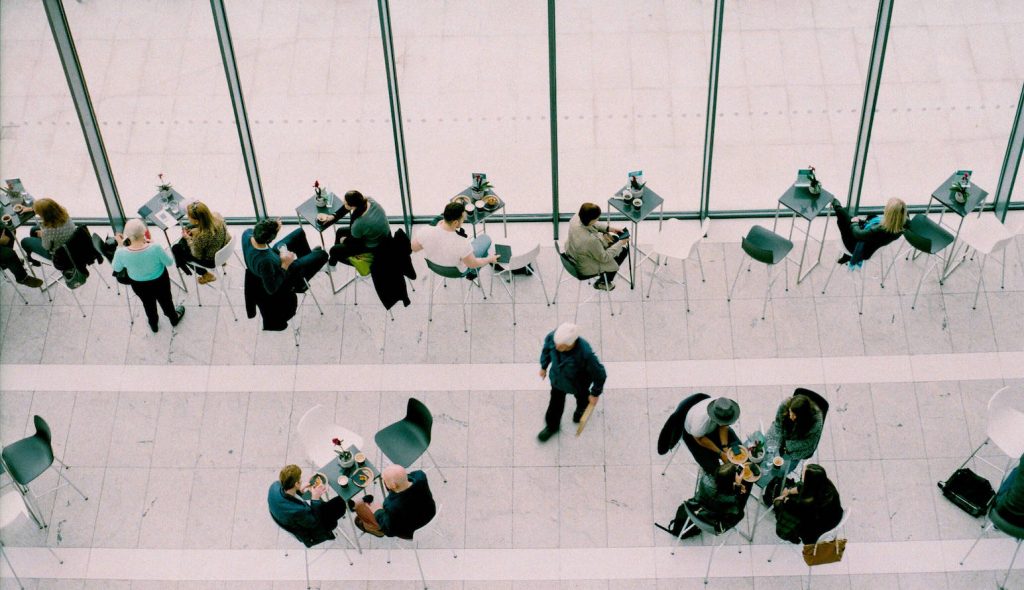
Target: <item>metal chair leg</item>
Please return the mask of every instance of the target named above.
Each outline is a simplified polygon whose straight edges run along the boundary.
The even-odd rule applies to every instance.
[[[731,288],[729,289],[727,297],[727,302],[731,301],[732,295],[738,281],[739,277],[742,272],[743,265],[741,260],[738,266],[738,270],[735,278]],[[748,265],[748,272],[750,267]]]
[[[1014,554],[1006,573],[1003,581],[1000,587],[1001,590],[1005,590],[1007,587],[1007,582],[1010,574],[1013,568],[1015,562],[1022,543],[1022,541],[1018,540]]]
[[[549,300],[546,291],[546,287],[544,282],[543,277],[536,260],[533,263],[534,269],[540,281],[542,288],[542,293],[544,294],[546,305],[549,306],[555,301]]]
[[[994,528],[994,524],[990,521],[988,525],[984,528],[971,546],[968,551],[960,561],[959,564],[962,566],[966,560],[973,551],[984,535],[988,532]]]
[[[0,275],[4,280],[6,282],[10,284],[19,298],[21,298],[25,305],[28,305],[28,301],[20,291],[18,287],[16,282],[11,279],[4,270],[0,269]]]
[[[560,268],[560,271],[558,275],[558,281],[556,284],[556,290],[549,304],[554,304],[557,302],[557,298],[560,287],[562,283],[562,276],[566,270],[564,268]]]
[[[71,487],[86,501],[88,500],[88,496],[87,496],[68,478],[63,474],[62,470],[54,468],[52,464],[50,469],[54,469],[57,473],[59,478],[61,478]],[[60,464],[64,469],[68,469],[67,465],[55,457],[54,460],[55,462]]]
[[[428,309],[428,322],[432,322],[432,307],[435,290],[435,274],[431,273],[429,284]]]
[[[979,273],[975,296],[972,306],[972,310],[976,310],[977,306],[977,302],[979,298],[980,293],[980,289],[984,281],[984,270],[988,257],[987,255],[982,255],[980,263]]]
[[[660,475],[664,476],[668,468],[670,466],[679,450],[679,448],[684,444],[681,440],[676,446],[668,462]]]
[[[425,451],[428,457],[429,457],[435,468],[442,477],[443,483],[447,483],[447,480],[439,466],[436,461],[432,456],[432,455],[427,448]]]
[[[325,314],[324,313],[315,294],[310,285],[308,280],[303,279],[307,289],[306,292],[312,297],[317,308],[321,316]]]
[[[686,259],[682,259],[681,263],[683,271],[683,280],[684,292],[686,308],[686,312],[689,313],[690,311],[690,302],[688,288],[689,283],[687,270]]]
[[[428,590],[418,552],[418,542],[413,540],[413,551],[419,571],[421,578],[423,584],[424,590]]]
[[[305,573],[307,585],[307,590],[311,590],[311,586],[309,574],[309,565],[308,552],[308,548],[304,548],[304,555]]]
[[[20,580],[10,561],[4,548],[5,547],[1,541],[0,543],[0,555],[2,555],[14,577],[16,582],[18,586],[21,590],[25,590],[23,585]]]

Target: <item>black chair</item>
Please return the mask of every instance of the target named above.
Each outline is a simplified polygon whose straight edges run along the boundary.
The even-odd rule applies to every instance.
[[[36,496],[27,486],[56,462],[64,469],[69,469],[66,465],[54,456],[51,442],[52,438],[50,428],[43,418],[35,414],[34,421],[36,432],[33,436],[22,439],[4,447],[0,455],[0,468],[9,473],[22,497],[30,515],[40,528],[46,528],[45,520],[35,501]],[[88,500],[87,496],[64,475],[61,469],[54,469],[58,476],[58,480],[63,479],[66,483],[44,493],[49,493],[55,491],[64,485],[70,485],[84,500]]]
[[[788,261],[787,256],[793,247],[793,242],[761,226],[755,225],[749,230],[747,235],[741,239],[741,247],[752,259],[765,264],[768,277],[767,286],[762,309],[761,319],[764,320],[768,301],[771,297],[771,289],[778,276],[772,276],[772,267],[781,262],[785,273],[785,289],[788,293]],[[737,274],[732,286],[729,290],[727,301],[731,301],[732,295],[743,267],[742,261],[738,266]]]
[[[695,393],[681,401],[673,413],[666,422],[659,435],[658,444],[658,455],[665,455],[669,449],[675,448],[668,462],[663,470],[662,475],[666,473],[680,447],[678,444],[681,439],[693,455],[697,443],[694,438],[686,432],[684,427],[686,416],[694,405],[711,397],[705,393]]]
[[[961,567],[984,535],[994,528],[1000,530],[1016,540],[1016,547],[1006,574],[1002,583],[998,588],[1003,589],[1010,588],[1006,585],[1015,562],[1022,543],[1024,540],[1024,527],[1010,523],[994,506],[988,513],[989,524],[983,528],[980,534],[963,559],[960,560]]]
[[[956,240],[952,234],[935,222],[931,220],[924,214],[917,214],[909,223],[903,235],[907,242],[917,251],[936,258],[920,277],[910,309],[915,309],[917,298],[924,279],[932,270],[937,268],[940,262],[945,262],[945,256],[940,254]],[[940,286],[945,282],[940,269],[939,274],[939,282]]]
[[[443,482],[447,483],[446,478],[429,451],[433,418],[428,408],[421,402],[414,398],[409,398],[406,417],[382,429],[376,433],[374,439],[378,447],[391,462],[408,468],[425,453],[426,453],[442,478]]]
[[[278,526],[283,530],[287,532],[296,540],[303,545],[305,566],[305,573],[307,585],[307,590],[312,590],[309,574],[309,560],[308,553],[309,549],[318,545],[326,541],[312,542],[308,539],[305,539],[291,530],[283,524],[271,513],[271,517]],[[339,529],[336,529],[334,538],[328,541],[332,544],[338,541],[337,535],[341,535],[351,546],[352,540]],[[345,547],[341,546],[344,555],[350,566],[354,564]],[[325,548],[324,555],[328,549]]]
[[[824,433],[824,424],[826,420],[829,408],[829,402],[820,394],[814,391],[804,388],[795,388],[793,395],[802,395],[808,398],[815,403],[821,411],[823,424],[822,429],[822,433]],[[807,461],[815,461],[817,456],[817,450],[820,443],[820,438],[815,444],[815,449],[811,456]],[[794,471],[802,470],[803,461],[795,467]]]
[[[566,253],[562,252],[557,241],[554,242],[556,252],[559,256],[563,268],[559,271],[559,280],[556,286],[556,290],[552,299],[551,304],[555,304],[560,287],[563,282],[570,280],[569,278],[562,278],[563,273],[568,273],[572,279],[576,279],[577,285],[576,312],[575,311],[574,322],[578,321],[578,314],[581,303],[581,293],[583,284],[588,283],[592,280],[604,282],[606,284],[606,289],[598,293],[598,304],[600,308],[600,298],[602,295],[607,298],[610,314],[614,316],[614,309],[611,302],[610,292],[607,288],[609,283],[603,274],[591,275],[582,275],[577,269],[575,260]],[[590,302],[593,296],[591,294],[582,304]]]
[[[704,585],[708,584],[710,569],[714,556],[718,549],[724,546],[734,532],[737,532],[736,527],[740,521],[731,524],[731,526],[726,526],[722,523],[716,523],[703,519],[693,511],[689,502],[684,504],[688,519],[688,525],[681,530],[670,553],[674,556],[676,547],[681,543],[683,536],[695,527],[706,533],[722,538],[721,543],[714,544],[709,555],[704,580]],[[738,553],[742,553],[742,545],[738,545]]]

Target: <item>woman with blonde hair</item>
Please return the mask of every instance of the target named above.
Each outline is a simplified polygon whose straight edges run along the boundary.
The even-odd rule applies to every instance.
[[[112,267],[116,273],[126,268],[133,290],[142,302],[151,329],[154,333],[158,331],[158,321],[157,308],[158,304],[172,325],[177,326],[186,311],[183,306],[175,306],[172,299],[170,281],[167,270],[175,262],[163,247],[150,243],[146,238],[146,225],[141,219],[130,219],[125,225],[124,234],[119,234],[115,237],[120,245],[113,258]],[[125,245],[125,237],[129,241]]]
[[[185,209],[189,224],[182,226],[182,238],[171,248],[177,265],[188,274],[195,269],[200,275],[198,282],[202,285],[216,280],[216,276],[205,269],[189,263],[197,263],[203,267],[211,268],[215,266],[214,258],[216,253],[226,245],[230,239],[223,218],[218,214],[213,212],[202,201],[193,201]]]
[[[28,261],[38,267],[40,263],[32,259],[32,254],[37,254],[51,261],[54,253],[71,239],[77,226],[71,219],[66,209],[52,199],[46,198],[39,198],[33,205],[33,210],[40,220],[39,225],[31,230],[30,237],[23,238],[21,243],[28,255]]]
[[[833,199],[832,204],[843,244],[847,251],[836,262],[840,264],[848,263],[851,268],[857,268],[880,248],[898,239],[903,233],[908,222],[907,206],[901,199],[891,198],[887,203],[881,216],[870,216],[866,219],[851,218],[848,210],[843,207],[838,199]]]

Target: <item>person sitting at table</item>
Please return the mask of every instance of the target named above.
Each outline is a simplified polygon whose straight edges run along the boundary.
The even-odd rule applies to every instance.
[[[182,226],[182,238],[172,246],[172,252],[179,267],[187,274],[191,274],[191,270],[195,269],[200,275],[198,279],[199,284],[205,284],[216,280],[217,276],[202,267],[211,268],[215,266],[214,255],[225,246],[231,238],[221,215],[211,211],[206,204],[196,200],[186,207],[185,211],[191,227]],[[189,264],[193,262],[198,263],[201,267]]]
[[[29,275],[22,261],[13,248],[15,237],[13,232],[5,227],[0,227],[0,269],[4,269],[10,271],[13,275],[18,283],[31,288],[38,288],[43,285],[43,281],[36,277]]]
[[[713,524],[718,531],[728,530],[740,522],[744,516],[745,506],[750,494],[750,485],[742,480],[743,466],[727,463],[717,466],[712,475],[702,470],[698,478],[697,489],[694,497],[686,502],[700,520]],[[683,526],[684,530],[683,539],[698,535],[703,531],[687,522]]]
[[[329,263],[333,266],[340,262],[347,264],[350,257],[360,254],[374,251],[385,237],[392,234],[386,213],[374,199],[365,197],[360,191],[352,190],[344,194],[342,216],[347,212],[350,216],[350,226],[343,228],[339,228],[335,235],[335,245],[330,250]]]
[[[776,533],[780,538],[793,543],[813,544],[824,533],[836,527],[842,518],[843,511],[838,492],[833,484],[828,478],[824,468],[816,464],[806,464],[800,482],[790,487],[784,487],[773,503],[776,519]]]
[[[121,246],[117,248],[111,263],[113,270],[119,272],[126,269],[133,290],[141,301],[151,329],[154,333],[158,332],[157,303],[173,326],[177,326],[186,312],[184,306],[175,306],[173,302],[169,276],[166,269],[174,264],[172,257],[163,247],[150,243],[146,238],[146,225],[141,219],[129,219],[125,225],[123,234],[117,234],[116,239]],[[129,243],[124,245],[126,237]]]
[[[778,441],[778,453],[787,461],[794,460],[798,461],[811,457],[817,448],[822,432],[824,418],[821,410],[813,400],[803,394],[797,394],[780,403],[776,417],[766,436],[767,440]]]
[[[694,453],[694,458],[705,471],[713,471],[718,461],[725,463],[729,462],[726,450],[739,439],[730,426],[738,420],[741,410],[735,401],[725,397],[705,399],[693,406],[687,414],[684,423],[684,428],[687,433],[693,436],[700,448],[701,453]]]
[[[621,264],[629,254],[628,239],[617,240],[611,236],[622,232],[621,228],[613,228],[607,223],[599,221],[602,210],[597,204],[587,202],[581,205],[579,211],[570,219],[568,236],[565,245],[565,253],[572,258],[579,273],[588,277],[600,275],[601,279],[595,282],[594,287],[603,290],[614,290],[613,281]]]
[[[836,216],[837,225],[846,251],[837,261],[838,264],[848,264],[850,268],[857,268],[880,248],[898,239],[904,231],[909,219],[905,202],[897,198],[890,198],[885,206],[881,216],[872,215],[863,220],[852,218],[847,210],[838,199],[833,199],[831,204]]]
[[[411,242],[412,252],[424,251],[425,257],[435,264],[447,267],[454,267],[470,278],[475,278],[475,273],[467,272],[471,269],[475,269],[498,262],[498,255],[486,255],[491,246],[491,238],[484,233],[470,241],[462,228],[466,214],[464,206],[458,202],[452,202],[445,207],[442,219],[436,226],[425,228],[417,234]]]
[[[334,531],[346,510],[346,504],[339,495],[326,502],[322,499],[326,489],[326,482],[318,480],[316,487],[303,482],[301,469],[297,465],[291,464],[281,469],[278,480],[272,483],[268,492],[268,506],[270,514],[277,524],[297,537],[308,547],[335,538]],[[307,491],[310,495],[309,501],[302,497]]]
[[[77,227],[69,215],[66,209],[52,199],[46,198],[41,198],[35,201],[32,208],[40,220],[39,225],[30,231],[30,236],[21,240],[22,247],[27,253],[27,261],[38,267],[40,263],[34,260],[31,255],[35,254],[52,261],[55,251],[68,242],[72,237]]]
[[[249,271],[259,278],[267,294],[274,294],[283,288],[298,292],[305,292],[308,282],[328,262],[328,254],[319,247],[311,249],[301,227],[296,229],[271,247],[270,243],[276,238],[282,226],[280,219],[262,219],[254,227],[243,232],[242,247],[245,264]]]
[[[381,476],[385,486],[390,492],[381,504],[371,502],[373,497],[365,497],[355,503],[356,526],[365,532],[380,537],[386,536],[412,539],[415,531],[429,523],[436,514],[436,506],[424,471],[418,470],[408,473],[401,465],[393,464],[384,469]]]
[[[992,507],[1006,520],[1016,526],[1024,527],[1024,477],[1020,477],[1021,468],[1024,463],[1024,455],[1019,460],[1017,465],[1004,480],[995,497]]]

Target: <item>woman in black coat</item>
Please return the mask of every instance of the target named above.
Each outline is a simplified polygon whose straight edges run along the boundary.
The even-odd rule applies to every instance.
[[[842,519],[843,511],[838,492],[822,467],[816,464],[807,464],[804,470],[801,481],[792,487],[784,488],[774,502],[774,508],[776,512],[776,532],[780,538],[793,543],[813,544],[824,533],[836,527]]]
[[[837,199],[833,199],[832,206],[842,241],[848,253],[841,256],[836,262],[840,264],[848,263],[852,267],[857,267],[869,258],[880,248],[898,239],[904,231],[908,221],[907,208],[905,202],[897,198],[892,198],[886,203],[882,216],[872,216],[864,220],[853,218]]]

